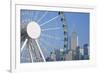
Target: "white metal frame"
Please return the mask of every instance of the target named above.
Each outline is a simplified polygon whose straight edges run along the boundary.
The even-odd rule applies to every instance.
[[[63,3],[59,3],[53,4],[56,2],[52,3],[54,2],[48,3],[50,2],[46,2],[40,3],[42,2],[27,1],[23,1],[25,0],[21,1],[15,0],[11,2],[11,71],[12,73],[16,72],[16,73],[20,72],[31,71],[35,72],[33,71],[38,71],[40,69],[48,69],[52,70],[50,69],[64,68],[81,67],[94,66],[96,62],[95,63],[96,59],[95,53],[96,49],[95,48],[96,46],[94,45],[95,41],[94,38],[95,40],[95,31],[94,33],[95,29],[95,8],[93,6],[83,5],[74,5],[68,4],[61,2]],[[91,59],[87,61],[76,61],[72,62],[74,61],[58,62],[40,63],[32,63],[24,64],[20,64],[20,49],[18,49],[20,46],[20,42],[19,44],[20,38],[19,34],[20,30],[20,24],[19,26],[20,22],[19,21],[20,15],[19,10],[21,9],[26,9],[41,10],[57,11],[63,11],[78,12],[89,12],[90,14],[90,37],[91,35],[90,42],[91,42],[90,45],[90,57]],[[91,49],[92,48],[94,49]]]

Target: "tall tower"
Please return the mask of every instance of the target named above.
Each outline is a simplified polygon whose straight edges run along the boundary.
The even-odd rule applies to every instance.
[[[71,50],[74,50],[75,51],[78,45],[78,37],[76,32],[72,32],[71,39]]]
[[[72,32],[71,39],[71,47],[72,55],[72,59],[75,60],[76,58],[77,53],[76,50],[77,52],[78,41],[78,37],[76,32]]]
[[[59,12],[59,13],[61,20],[64,33],[64,51],[67,51],[64,53],[67,53],[68,47],[68,27],[67,22],[65,17],[64,12]]]

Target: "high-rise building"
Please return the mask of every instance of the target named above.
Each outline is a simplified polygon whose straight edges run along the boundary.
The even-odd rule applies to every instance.
[[[75,60],[80,60],[80,49],[79,45],[76,49],[76,53]]]
[[[84,55],[88,55],[88,44],[84,44],[83,49],[84,47]]]
[[[89,59],[89,48],[88,44],[84,44],[83,49],[84,47],[84,59]]]
[[[71,50],[74,50],[75,51],[78,45],[78,37],[76,32],[72,32],[71,39]]]
[[[78,37],[76,32],[72,32],[71,39],[71,48],[70,46],[72,53],[72,59],[75,60],[76,52],[78,44]]]
[[[80,56],[80,60],[84,60],[84,49],[82,48],[80,48],[80,53],[79,58]]]

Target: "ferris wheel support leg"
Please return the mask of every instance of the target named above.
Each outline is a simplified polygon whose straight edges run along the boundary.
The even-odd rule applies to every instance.
[[[32,50],[30,44],[29,45],[29,49],[30,59],[33,64],[34,60],[33,62]]]
[[[37,45],[39,50],[44,62],[46,62],[45,58],[42,51],[38,42],[38,40],[35,40],[35,41]]]
[[[29,39],[25,39],[25,40],[21,48],[21,53],[23,50],[23,49],[25,46],[28,40]]]

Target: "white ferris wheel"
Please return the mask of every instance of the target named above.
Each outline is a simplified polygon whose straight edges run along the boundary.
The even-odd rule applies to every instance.
[[[51,53],[50,52],[56,49],[60,49],[61,48],[65,51],[67,50],[68,46],[68,31],[67,31],[68,29],[65,14],[64,16],[64,12],[48,11],[42,11],[28,10],[22,9],[20,12],[21,17],[20,21],[21,31],[20,30],[21,42],[20,40],[21,46],[20,45],[21,51],[21,57],[20,55],[21,62],[32,62],[30,63],[37,62],[46,62],[46,60],[47,56]]]

